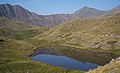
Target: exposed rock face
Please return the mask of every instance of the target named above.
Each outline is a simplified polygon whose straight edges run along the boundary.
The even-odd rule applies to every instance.
[[[19,20],[24,21],[22,22],[30,23],[34,25],[44,26],[47,27],[51,27],[61,23],[64,22],[74,19],[76,18],[72,15],[68,14],[60,14],[50,15],[46,15],[42,16],[44,15],[39,15],[35,13],[29,11],[18,5],[15,5],[13,6],[9,4],[1,4],[0,7],[0,13],[12,19]]]
[[[11,5],[7,4],[3,5],[4,4],[0,5],[0,11],[1,13],[10,17],[13,18],[15,17],[15,12],[14,14],[13,7]]]
[[[111,10],[107,11],[102,11],[92,8],[86,7],[86,6],[81,9],[77,11],[72,14],[61,14],[45,15],[39,15],[35,13],[31,12],[26,9],[25,9],[22,7],[18,5],[15,5],[13,6],[9,4],[1,4],[0,7],[0,16],[3,15],[11,19],[18,20],[28,23],[35,25],[37,25],[47,27],[52,27],[64,22],[79,18],[91,18],[107,14],[112,14],[119,13],[120,11],[120,6],[117,7]]]

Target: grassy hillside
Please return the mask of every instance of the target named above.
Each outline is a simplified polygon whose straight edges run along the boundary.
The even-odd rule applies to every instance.
[[[120,25],[120,14],[116,14],[118,15],[113,15],[105,18],[87,19],[79,19],[64,23],[49,30],[45,28],[34,26],[29,25],[31,24],[25,24],[21,22],[11,20],[5,17],[0,17],[0,73],[84,73],[83,71],[73,70],[68,69],[54,66],[49,65],[44,63],[32,61],[29,57],[29,56],[32,52],[34,50],[38,47],[54,45],[57,46],[55,45],[62,46],[60,45],[76,47],[80,48],[95,49],[107,49],[107,52],[109,52],[120,55],[120,30],[119,31]],[[110,71],[108,70],[114,70],[115,68],[115,71],[119,72],[119,60],[116,61],[108,65],[106,65],[97,69],[90,71],[90,73],[94,73],[98,72],[107,73]]]
[[[9,19],[4,17],[0,17],[0,73],[77,73],[75,72],[83,73],[82,71],[70,70],[63,68],[53,66],[43,63],[32,61],[29,57],[29,56],[32,52],[37,46],[35,44],[36,40],[32,40],[32,36],[33,37],[37,35],[42,33],[48,29],[40,27],[39,27],[28,25],[30,24],[25,24],[21,22],[17,21],[9,20]],[[39,43],[39,46],[43,46],[44,45]]]
[[[22,39],[27,39],[35,36],[39,34],[40,34],[46,30],[48,29],[42,27],[32,26],[33,25],[23,23],[23,22],[11,20],[5,17],[1,16],[0,19],[0,36],[6,37],[9,38],[21,40]]]
[[[120,27],[120,14],[116,14],[116,15],[109,16],[93,19],[79,19],[64,23],[51,29],[48,31],[44,32],[44,33],[39,35],[33,38],[36,38],[40,40],[47,40],[48,42],[52,42],[64,44],[75,45],[79,46],[83,48],[87,48],[102,49],[120,49],[120,32],[119,34],[120,30],[119,31]]]
[[[32,26],[33,25],[23,23],[23,22],[11,20],[10,19],[3,16],[0,16],[0,28],[9,28],[13,30],[18,30],[22,29],[31,28]]]
[[[6,38],[0,37],[0,40],[4,40],[5,41],[0,41],[0,73],[69,73],[79,72],[82,73],[79,71],[69,70],[69,72],[68,71],[68,69],[57,67],[53,66],[38,62],[32,61],[29,57],[29,56],[32,52],[33,49],[34,51],[35,46],[33,46],[33,45],[29,43],[24,41],[25,42],[21,41],[18,41]]]

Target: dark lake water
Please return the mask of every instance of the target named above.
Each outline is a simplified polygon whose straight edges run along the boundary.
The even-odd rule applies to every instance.
[[[32,60],[38,61],[48,64],[55,66],[56,66],[72,69],[79,70],[88,71],[89,69],[93,69],[99,66],[103,65],[107,63],[113,58],[117,57],[118,56],[106,53],[95,52],[86,50],[79,50],[71,49],[63,48],[61,49],[60,47],[56,49],[56,46],[54,49],[53,46],[51,50],[51,48],[44,48],[36,50],[32,56],[31,57]]]
[[[83,70],[87,71],[87,70],[95,68],[99,66],[98,64],[86,62],[78,61],[74,59],[64,56],[59,56],[44,54],[41,54],[31,57],[32,59],[38,61],[42,62],[56,66],[58,66],[66,68],[74,69],[79,70]]]

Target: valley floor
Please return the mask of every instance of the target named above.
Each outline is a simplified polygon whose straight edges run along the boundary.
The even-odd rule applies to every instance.
[[[75,72],[79,73],[83,73],[82,71],[70,70],[63,68],[53,66],[38,62],[32,61],[29,57],[29,56],[33,51],[36,47],[32,44],[24,41],[20,41],[4,38],[1,37],[0,39],[4,40],[5,41],[0,41],[0,73],[77,73]]]
[[[104,18],[98,19],[79,19],[68,22],[65,23],[49,29],[44,28],[30,25],[22,23],[22,22],[11,20],[5,17],[0,17],[0,73],[85,73],[85,71],[75,70],[68,69],[59,67],[53,66],[43,63],[34,61],[29,58],[30,54],[32,54],[35,49],[39,47],[52,46],[62,46],[73,47],[79,49],[84,49],[92,51],[103,52],[110,53],[118,55],[120,55],[120,32],[120,14],[116,14],[116,15],[107,16],[103,19]],[[108,64],[104,65],[106,66],[101,66],[96,69],[91,70],[88,72],[86,73],[120,73],[120,58],[113,60]]]
[[[1,52],[0,50],[0,73],[84,73],[83,71],[73,70],[71,70],[63,68],[53,66],[38,62],[32,61],[29,57],[29,55],[33,53],[33,50],[39,46],[39,47],[48,46],[52,45],[52,46],[56,45],[60,45],[61,44],[48,43],[41,41],[37,42],[39,41],[31,40],[16,40],[0,37],[3,41],[0,41],[0,46],[1,44],[0,48]],[[115,72],[113,73],[119,73],[120,68],[119,64],[120,66],[120,60],[118,60],[110,64],[108,64],[103,67],[99,67],[99,68],[92,71],[89,72],[91,73],[108,73],[115,70]],[[43,43],[40,43],[41,42]]]

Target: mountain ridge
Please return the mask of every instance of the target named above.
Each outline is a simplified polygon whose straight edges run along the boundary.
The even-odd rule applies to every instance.
[[[32,24],[38,26],[49,27],[53,27],[62,23],[72,20],[80,18],[93,18],[98,17],[103,15],[112,14],[120,13],[120,6],[118,6],[112,9],[113,10],[104,11],[98,10],[94,8],[91,8],[86,6],[82,8],[79,10],[78,10],[72,14],[60,14],[44,15],[39,15],[33,12],[31,12],[28,10],[19,5],[2,4],[1,4],[0,7],[0,13],[5,16],[11,19],[15,20],[19,20],[23,22]]]
[[[44,15],[46,16],[42,15],[39,15],[35,13],[31,12],[26,9],[25,9],[22,7],[18,5],[15,5],[13,6],[9,4],[1,4],[0,7],[0,12],[6,16],[14,20],[20,20],[24,22],[34,24],[32,25],[37,25],[47,27],[52,27],[53,26],[61,23],[64,22],[74,19],[74,18],[76,18],[71,15],[67,14],[63,14],[49,15]],[[58,21],[53,21],[56,19]]]
[[[86,6],[82,8],[73,13],[75,15],[79,18],[90,18],[99,16],[105,13],[105,11],[98,10],[94,8],[91,8]]]

